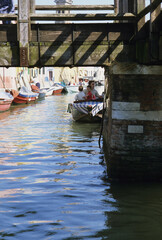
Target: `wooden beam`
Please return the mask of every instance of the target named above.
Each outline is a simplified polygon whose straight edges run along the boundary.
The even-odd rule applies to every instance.
[[[35,13],[35,0],[30,0],[30,13]],[[36,22],[33,22],[35,21],[31,22],[33,24]]]
[[[30,13],[35,13],[35,0],[30,0]]]
[[[124,20],[135,21],[136,19],[135,15],[130,13],[126,13],[122,15],[116,14],[47,14],[30,14],[31,20],[49,21],[58,21],[62,20],[67,21],[67,20],[74,21],[85,21],[94,20],[94,21],[101,20]]]
[[[145,8],[145,0],[137,0],[137,14],[142,10]],[[142,17],[142,18],[138,20],[137,25],[137,30],[138,32],[142,29],[145,24],[145,16]]]
[[[26,65],[27,67],[29,63],[28,59],[29,61],[29,17],[30,5],[28,0],[18,0],[18,9],[19,7],[18,16],[18,37],[20,53],[20,66],[25,67]]]
[[[17,15],[15,14],[0,14],[0,20],[17,20]]]
[[[35,8],[35,10],[41,10],[46,11],[51,10],[49,11],[54,10],[114,10],[114,5],[36,5]],[[18,8],[17,4],[15,7],[16,11]]]
[[[118,14],[119,10],[119,1],[118,0],[114,0],[114,13],[117,14]]]
[[[151,11],[154,11],[161,2],[161,0],[154,0],[153,2],[142,10],[138,12],[140,13],[137,14],[137,19],[139,20]]]
[[[151,32],[155,32],[159,31],[157,21],[156,21],[159,16],[160,16],[161,10],[161,4],[160,1],[158,5],[158,2],[156,6],[154,4],[154,9],[153,7],[151,8],[150,17],[150,24]],[[155,0],[151,0],[152,2],[153,4]]]
[[[156,7],[152,8],[151,7],[150,22],[150,53],[152,61],[155,62],[159,60],[159,30],[160,32],[159,25],[160,25],[159,22],[158,18],[159,18],[161,11],[161,3],[157,4]],[[151,0],[152,4],[156,1],[155,0]]]
[[[127,13],[128,11],[128,0],[124,0],[126,1],[123,1],[123,13]]]

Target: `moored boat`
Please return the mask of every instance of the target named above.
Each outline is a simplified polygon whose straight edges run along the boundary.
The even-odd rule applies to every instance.
[[[50,87],[48,88],[41,88],[41,91],[44,91],[47,97],[48,96],[49,96],[57,94],[61,94],[63,90],[63,86],[59,85],[61,84],[55,83]]]
[[[67,85],[66,88],[68,93],[77,93],[78,91],[78,89],[79,85]]]
[[[16,104],[26,104],[36,101],[38,98],[39,93],[35,93],[29,90],[25,87],[23,85],[19,91],[18,95],[15,98],[14,96],[13,103]]]
[[[32,92],[37,93],[38,93],[38,99],[44,99],[46,95],[46,91],[41,89],[40,90],[40,85],[35,84],[37,85],[32,84],[31,87]]]
[[[44,99],[46,95],[46,93],[42,90],[39,91],[38,99]]]
[[[96,122],[100,122],[102,118],[103,103],[102,100],[94,100],[92,101],[80,101],[68,104],[68,112],[72,114],[72,117],[74,121],[83,122],[91,122],[89,123]]]
[[[8,92],[5,91],[5,89],[1,89],[0,92],[0,112],[2,112],[7,111],[10,107],[13,100],[13,96]]]
[[[54,83],[53,86],[54,87],[52,95],[53,93],[53,95],[57,94],[61,94],[63,90],[63,86],[60,85],[62,84]]]

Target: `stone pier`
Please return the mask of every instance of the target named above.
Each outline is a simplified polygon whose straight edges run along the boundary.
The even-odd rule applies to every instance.
[[[106,98],[105,96],[106,109],[104,121],[104,129],[103,133],[104,139],[104,147],[106,155],[106,159],[108,174],[110,178],[131,179],[135,179],[139,180],[144,179],[162,179],[162,66],[147,66],[135,64],[117,63],[106,69],[106,77],[107,81]]]

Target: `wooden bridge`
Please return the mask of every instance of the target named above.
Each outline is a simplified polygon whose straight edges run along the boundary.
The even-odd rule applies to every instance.
[[[31,67],[54,66],[109,66],[113,61],[126,62],[135,62],[143,64],[162,63],[162,43],[161,4],[161,0],[153,0],[149,6],[145,7],[145,0],[128,0],[114,1],[114,5],[95,5],[51,6],[42,5],[35,6],[35,0],[19,0],[15,14],[0,14],[0,20],[13,20],[14,24],[0,24],[0,66],[13,67],[22,66]],[[64,11],[73,10],[80,12],[75,14],[59,14],[53,13],[39,14],[43,10],[47,12],[53,10],[53,11],[60,10]],[[81,14],[82,10],[86,11],[91,10],[96,10],[95,14],[91,13]],[[65,24],[56,23],[59,21],[70,21],[71,23]],[[146,21],[145,16],[150,12],[150,21]],[[96,13],[101,10],[107,13]],[[50,23],[45,23],[45,21],[50,21]]]

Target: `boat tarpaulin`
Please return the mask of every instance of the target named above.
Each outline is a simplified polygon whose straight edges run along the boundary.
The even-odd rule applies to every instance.
[[[79,111],[85,114],[88,114],[89,112],[88,107],[92,107],[91,113],[93,117],[94,116],[100,111],[103,109],[103,102],[87,101],[88,102],[74,103],[73,102],[73,107]]]
[[[103,103],[100,103],[96,104],[96,105],[92,110],[92,116],[94,116],[99,112],[102,110],[103,110]]]

